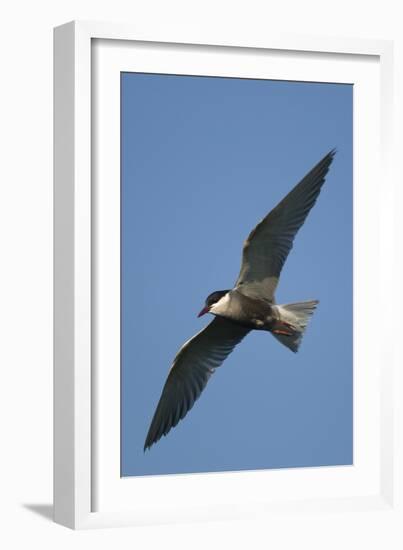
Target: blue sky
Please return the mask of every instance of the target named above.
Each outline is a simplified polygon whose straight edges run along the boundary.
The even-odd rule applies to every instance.
[[[122,476],[352,464],[352,85],[122,73],[122,368]],[[148,451],[143,453],[145,437],[171,363],[180,346],[210,321],[209,317],[196,318],[208,294],[217,289],[231,288],[239,273],[242,243],[257,222],[334,146],[338,152],[318,201],[298,235],[282,273],[276,297],[279,304],[315,298],[320,300],[298,354],[293,354],[266,332],[251,333],[211,378],[207,388],[182,422]]]

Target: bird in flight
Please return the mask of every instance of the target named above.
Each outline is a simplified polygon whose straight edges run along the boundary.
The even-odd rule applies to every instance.
[[[211,322],[182,346],[173,361],[145,441],[144,450],[148,449],[183,419],[205,388],[210,377],[248,333],[253,330],[266,330],[293,352],[297,352],[306,326],[319,301],[314,300],[282,305],[276,304],[274,295],[282,268],[293,245],[294,238],[318,198],[336,151],[332,149],[285,197],[282,201],[261,220],[246,239],[243,247],[241,268],[237,281],[232,289],[215,291],[208,296],[199,316],[209,313],[215,316]]]

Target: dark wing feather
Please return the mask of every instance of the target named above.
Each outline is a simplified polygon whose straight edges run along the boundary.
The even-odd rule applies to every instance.
[[[185,343],[176,355],[166,381],[146,438],[144,450],[150,447],[177,425],[180,420],[184,418],[205,387],[211,375],[222,363],[249,331],[249,329],[216,316],[213,321],[191,339]]]
[[[302,225],[317,199],[335,153],[333,149],[299,182],[277,206],[254,228],[244,244],[241,270],[235,286],[243,293],[252,297],[273,301],[274,293],[282,268],[293,245],[294,237]]]

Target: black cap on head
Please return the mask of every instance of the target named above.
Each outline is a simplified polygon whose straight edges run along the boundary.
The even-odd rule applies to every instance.
[[[216,291],[210,294],[207,298],[205,304],[210,307],[211,306],[215,303],[219,301],[223,296],[229,292],[229,290],[219,290],[221,291]]]

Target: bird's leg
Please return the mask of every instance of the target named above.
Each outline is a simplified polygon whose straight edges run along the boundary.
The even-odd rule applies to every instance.
[[[278,320],[276,324],[276,328],[275,328],[271,331],[275,334],[283,335],[288,336],[293,336],[295,332],[295,331],[294,327],[290,324],[284,321],[280,320]]]

